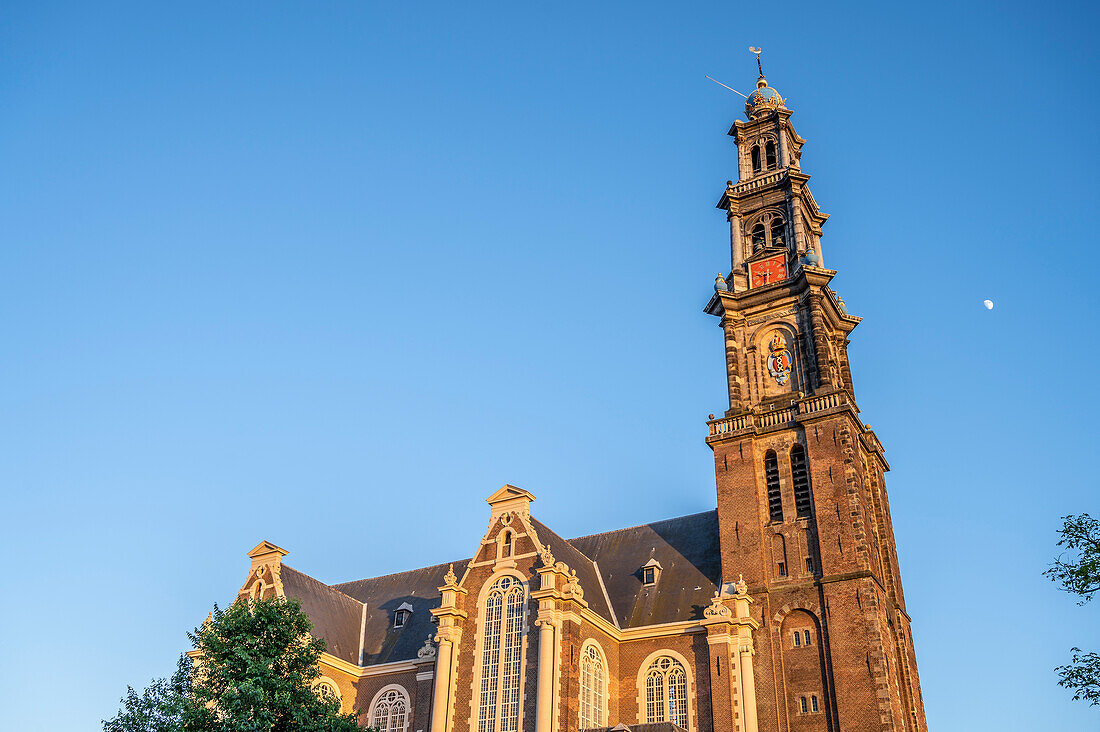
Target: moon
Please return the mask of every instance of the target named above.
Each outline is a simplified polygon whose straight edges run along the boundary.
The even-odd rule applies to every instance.
[[[992,300],[987,299],[982,302],[987,310],[991,310],[994,308],[994,304]]]

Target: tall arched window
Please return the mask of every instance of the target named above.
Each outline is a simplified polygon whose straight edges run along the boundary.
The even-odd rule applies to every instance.
[[[765,476],[770,520],[774,522],[783,522],[783,513],[777,454],[770,449],[764,456],[764,472]]]
[[[768,170],[774,170],[777,166],[776,147],[773,141],[769,140],[765,146],[765,154],[766,166]]]
[[[645,679],[646,723],[671,722],[689,730],[686,673],[683,665],[677,660],[669,656],[660,656],[652,662],[647,671]]]
[[[809,517],[811,513],[811,493],[808,468],[805,450],[801,444],[795,444],[790,450],[790,461],[795,500],[796,516],[801,517]]]
[[[755,175],[761,172],[761,162],[760,149],[758,146],[754,146],[751,151],[751,158],[752,170]]]
[[[503,576],[494,583],[485,601],[485,618],[483,628],[478,732],[518,732],[520,719],[520,683],[522,664],[524,614],[526,607],[526,591],[523,583],[515,577]]]
[[[371,721],[370,726],[381,732],[405,732],[408,721],[408,697],[403,688],[396,686],[383,688],[374,699],[370,716]]]
[[[584,730],[606,726],[607,694],[607,677],[602,657],[596,646],[591,642],[584,646],[581,657],[580,714],[579,729]]]

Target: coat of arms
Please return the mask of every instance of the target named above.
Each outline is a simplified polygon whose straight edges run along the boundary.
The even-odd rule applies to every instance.
[[[776,331],[769,345],[769,353],[766,358],[767,369],[778,385],[783,385],[788,381],[792,366],[792,359],[785,339],[781,332]]]

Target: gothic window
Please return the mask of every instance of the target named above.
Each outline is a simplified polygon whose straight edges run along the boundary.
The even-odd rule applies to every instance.
[[[808,712],[808,707],[807,698],[803,695],[800,699],[800,711],[804,714]]]
[[[767,492],[769,515],[771,522],[783,522],[783,512],[777,456],[774,451],[770,450],[764,456],[764,470]]]
[[[803,630],[804,646],[811,646],[811,635],[809,630]]]
[[[526,604],[526,593],[523,583],[515,577],[503,576],[494,583],[485,602],[482,647],[478,732],[518,732],[520,719],[520,683],[522,660],[523,629]]]
[[[753,146],[751,153],[752,170],[754,175],[761,173],[761,159],[759,146]]]
[[[647,671],[645,679],[645,715],[647,723],[671,722],[689,730],[687,702],[687,687],[686,672],[683,665],[677,660],[669,656],[661,656],[654,660]]]
[[[802,643],[801,637],[801,633],[799,631],[795,631],[793,635],[793,643],[794,647],[801,647]]]
[[[765,146],[765,159],[767,170],[774,170],[777,166],[776,146],[773,141],[769,140]]]
[[[811,493],[806,455],[804,447],[800,444],[795,444],[790,450],[790,462],[795,500],[796,516],[801,517],[809,517],[811,513]]]
[[[408,717],[409,701],[404,689],[398,686],[389,686],[380,691],[372,703],[370,716],[371,722],[371,727],[381,732],[404,732],[408,725]]]
[[[811,712],[819,712],[819,706],[818,699],[816,695],[811,695]]]
[[[581,657],[580,708],[580,715],[579,729],[583,730],[602,727],[606,725],[607,693],[607,677],[602,657],[595,644],[590,642],[584,646]]]

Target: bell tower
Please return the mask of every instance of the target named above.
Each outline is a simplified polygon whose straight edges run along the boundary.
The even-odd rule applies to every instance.
[[[910,629],[901,585],[884,477],[889,468],[876,435],[861,421],[847,356],[848,336],[859,323],[830,285],[836,271],[825,268],[821,244],[822,228],[828,217],[818,208],[800,164],[805,141],[795,132],[786,100],[769,84],[761,70],[756,89],[746,98],[746,120],[735,120],[728,133],[737,145],[738,180],[728,181],[717,206],[726,212],[730,228],[731,270],[718,276],[705,312],[718,318],[723,334],[729,409],[708,421],[708,441],[715,458],[723,581],[728,583],[743,577],[762,626],[753,635],[758,729],[776,732],[878,730],[923,732],[927,729]]]

